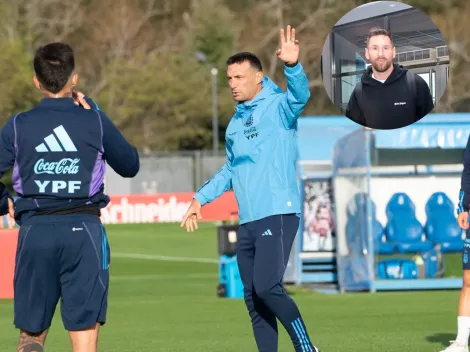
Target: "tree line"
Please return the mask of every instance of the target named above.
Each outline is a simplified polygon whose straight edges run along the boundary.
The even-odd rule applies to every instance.
[[[218,101],[221,147],[223,146],[225,128],[233,113],[233,102],[225,79],[225,59],[236,51],[250,51],[256,53],[262,61],[265,73],[284,89],[285,83],[282,67],[275,54],[278,43],[278,30],[288,24],[295,26],[301,45],[301,61],[310,80],[311,99],[302,115],[337,115],[338,111],[328,98],[321,79],[320,59],[324,42],[333,25],[347,12],[368,1],[350,0],[76,0],[71,2],[59,0],[3,0],[0,4],[0,113],[1,123],[16,112],[29,109],[40,101],[42,95],[32,84],[32,60],[35,50],[43,44],[55,41],[67,42],[74,48],[78,73],[80,77],[78,88],[94,99],[141,152],[176,150],[209,149],[212,143],[210,66],[218,68]],[[466,23],[470,10],[470,2],[463,0],[413,0],[405,2],[425,11],[440,29],[448,44],[451,58],[450,79],[445,93],[435,110],[444,112],[468,111],[470,99],[470,43]]]

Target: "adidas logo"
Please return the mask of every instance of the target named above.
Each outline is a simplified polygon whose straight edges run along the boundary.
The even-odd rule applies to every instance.
[[[61,152],[65,151],[70,152],[76,152],[77,150],[75,146],[70,137],[62,125],[52,130],[55,132],[44,138],[45,143],[40,144],[34,149],[38,152]]]
[[[270,230],[269,229],[263,233],[262,236],[272,236],[272,234]]]

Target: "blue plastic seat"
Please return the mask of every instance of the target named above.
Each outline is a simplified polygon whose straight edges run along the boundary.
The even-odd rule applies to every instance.
[[[346,226],[346,234],[349,248],[355,252],[362,253],[368,248],[367,237],[368,230],[367,226],[367,201],[370,199],[366,193],[357,193],[353,198],[348,209],[348,218]],[[380,254],[394,254],[394,248],[393,244],[387,243],[384,236],[384,229],[381,223],[376,218],[376,206],[374,202],[371,202],[372,228],[372,233],[374,241],[374,252]]]
[[[381,224],[377,219],[373,219],[373,231],[375,242],[374,244],[375,252],[379,254],[392,254],[395,252],[394,245],[391,243],[385,241],[384,230],[383,226]]]
[[[442,192],[433,193],[427,202],[425,210],[427,219],[425,228],[427,239],[433,242],[441,245],[441,250],[444,252],[458,252],[462,250],[463,246],[463,230],[458,226],[456,218],[454,214],[454,205],[448,196]]]
[[[424,232],[424,228],[415,216],[415,205],[406,193],[397,193],[392,196],[387,205],[386,210],[388,221],[385,231],[387,241],[394,244],[399,253],[414,253],[426,251],[433,247],[433,243],[427,240],[423,240]]]

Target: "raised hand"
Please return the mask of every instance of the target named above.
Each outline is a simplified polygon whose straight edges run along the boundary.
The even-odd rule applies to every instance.
[[[299,41],[295,39],[295,29],[288,25],[284,33],[284,29],[280,29],[280,48],[276,52],[278,58],[286,63],[291,65],[296,64],[299,58]]]

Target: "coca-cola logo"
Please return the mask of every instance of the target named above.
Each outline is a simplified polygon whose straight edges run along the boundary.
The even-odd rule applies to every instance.
[[[77,174],[79,170],[78,164],[80,160],[79,158],[71,159],[73,158],[64,158],[57,162],[47,162],[43,159],[39,159],[34,166],[34,170],[35,174],[57,174],[55,175],[64,174]]]

